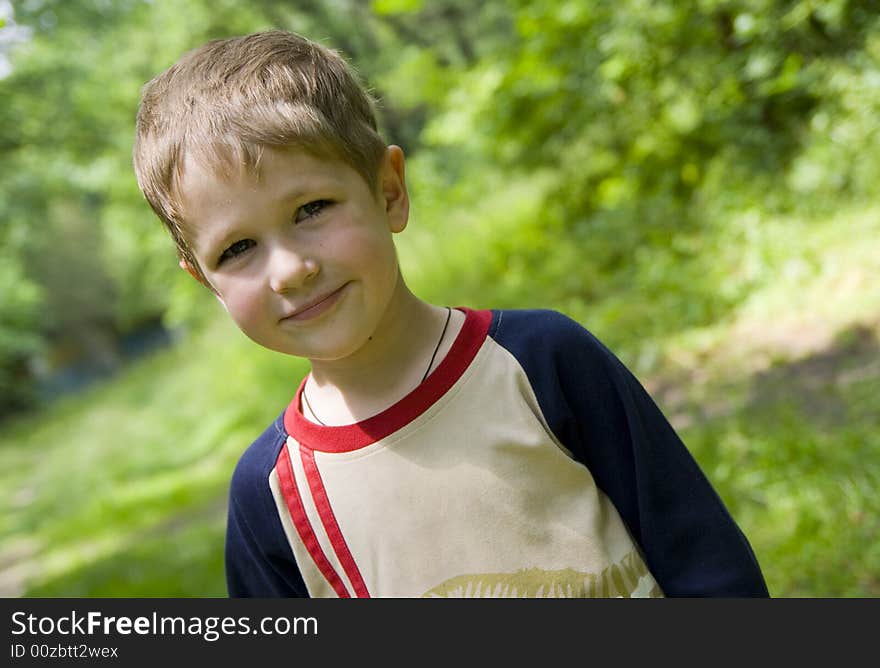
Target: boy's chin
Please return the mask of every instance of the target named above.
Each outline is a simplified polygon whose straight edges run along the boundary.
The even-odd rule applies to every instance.
[[[353,356],[361,349],[365,341],[337,340],[324,336],[313,342],[302,342],[266,341],[257,337],[247,335],[253,342],[262,347],[281,354],[309,360],[313,363],[331,363],[340,361]]]

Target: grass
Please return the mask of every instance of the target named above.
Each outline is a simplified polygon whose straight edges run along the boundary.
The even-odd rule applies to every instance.
[[[248,343],[222,319],[186,343],[141,360],[112,382],[55,404],[49,411],[6,427],[0,436],[0,485],[4,491],[0,530],[0,591],[3,595],[58,596],[217,596],[224,595],[222,552],[226,492],[229,477],[242,448],[255,438],[256,425],[267,425],[283,408],[305,369],[297,360],[286,362]]]
[[[766,220],[741,261],[744,267],[755,266],[755,256],[764,257],[759,285],[730,317],[704,329],[685,331],[664,342],[663,362],[649,385],[749,536],[775,596],[880,597],[880,306],[880,210],[870,209],[842,214],[810,226],[796,220]]]
[[[732,223],[713,249],[731,279],[748,281],[751,289],[738,306],[710,325],[681,329],[652,341],[613,330],[615,321],[604,316],[625,309],[633,294],[610,295],[598,302],[543,303],[575,314],[604,338],[623,341],[621,357],[637,372],[681,434],[754,546],[774,596],[880,596],[880,343],[879,211],[868,208],[821,221],[782,219]],[[214,318],[207,328],[176,346],[136,363],[109,383],[61,401],[44,412],[6,424],[0,433],[0,596],[224,596],[222,552],[228,479],[241,450],[283,409],[307,367],[255,347],[222,318]],[[419,273],[419,264],[431,258],[430,225],[407,241],[411,259],[405,265],[417,292],[462,304],[456,282],[473,291],[475,280],[468,267],[492,251],[493,237],[482,227],[475,232],[480,244],[449,246],[472,232],[467,221],[481,217],[478,209],[466,220],[452,221],[433,270]],[[540,299],[546,286],[507,276],[502,294],[518,293],[528,306]],[[498,192],[484,204],[500,219],[505,193]],[[456,270],[443,279],[443,267]]]

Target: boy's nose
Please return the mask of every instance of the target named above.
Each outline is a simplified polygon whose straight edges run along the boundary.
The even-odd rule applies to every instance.
[[[299,288],[319,273],[319,264],[313,259],[305,256],[301,253],[288,248],[277,248],[272,253],[269,264],[269,283],[272,290],[279,293]]]

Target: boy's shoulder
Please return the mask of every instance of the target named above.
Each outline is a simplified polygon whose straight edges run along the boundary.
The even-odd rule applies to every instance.
[[[283,425],[283,412],[261,433],[241,455],[233,473],[230,488],[230,494],[238,503],[246,505],[256,500],[255,495],[262,491],[267,491],[266,483],[272,470],[275,466],[278,456],[287,438]]]
[[[611,351],[599,338],[574,319],[557,311],[545,309],[531,310],[495,310],[490,336],[511,355],[525,374],[548,423],[557,430],[573,419],[577,422],[587,421],[600,422],[609,416],[609,406],[621,407],[625,397],[642,396],[639,382],[616,354]],[[622,412],[613,413],[622,419]],[[617,422],[608,427],[617,428]]]
[[[585,365],[593,369],[606,368],[609,363],[615,366],[618,362],[616,357],[594,334],[573,318],[558,311],[549,309],[495,309],[493,323],[489,333],[495,341],[504,347],[522,362],[567,367]]]
[[[531,335],[549,335],[556,339],[560,337],[580,336],[590,333],[581,324],[569,316],[552,309],[540,308],[542,309],[492,309],[494,316],[492,328],[495,332],[504,328],[506,336],[512,335],[518,331],[522,334]]]

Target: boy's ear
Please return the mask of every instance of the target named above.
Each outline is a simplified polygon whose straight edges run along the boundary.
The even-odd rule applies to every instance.
[[[198,282],[213,292],[215,292],[214,288],[210,285],[205,277],[199,270],[184,259],[180,257],[179,262],[179,266],[183,269],[193,278]]]
[[[193,266],[188,263],[185,259],[181,258],[179,261],[179,266],[192,276],[196,280],[200,283],[204,284],[204,280],[200,273]]]
[[[202,285],[208,288],[217,298],[225,308],[225,303],[215,289],[208,282],[201,273],[184,259],[180,257],[179,262],[179,266],[183,269]]]
[[[405,160],[403,151],[399,146],[389,145],[386,150],[380,176],[382,197],[388,218],[390,230],[395,233],[400,232],[406,227],[409,211],[409,200],[405,177]]]

